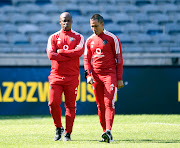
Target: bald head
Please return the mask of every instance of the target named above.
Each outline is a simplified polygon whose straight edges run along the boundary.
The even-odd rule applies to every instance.
[[[60,16],[60,21],[59,22],[61,26],[61,28],[65,31],[67,31],[71,29],[72,21],[72,15],[68,12],[63,12]]]

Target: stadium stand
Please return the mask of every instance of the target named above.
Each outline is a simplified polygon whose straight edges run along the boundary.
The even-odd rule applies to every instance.
[[[0,41],[0,53],[6,53],[13,52],[14,54],[19,53],[45,53],[48,36],[56,32],[60,29],[59,20],[59,16],[63,11],[67,11],[71,13],[73,17],[73,24],[72,26],[73,30],[80,32],[86,40],[92,33],[89,23],[89,21],[93,13],[100,13],[104,17],[105,23],[105,29],[117,35],[121,39],[124,53],[157,53],[155,52],[164,53],[179,53],[180,49],[180,0],[0,0]]]

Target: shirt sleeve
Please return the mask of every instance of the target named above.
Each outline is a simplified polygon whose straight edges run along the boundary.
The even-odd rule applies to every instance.
[[[116,62],[116,66],[117,80],[123,80],[123,60],[122,53],[122,49],[120,41],[118,37],[115,37],[113,46],[115,55]]]
[[[56,44],[54,40],[53,35],[51,35],[48,40],[47,47],[47,49],[46,49],[49,60],[64,61],[68,61],[73,59],[68,57],[63,56],[58,53],[56,53],[57,48],[56,50]]]
[[[81,57],[84,52],[84,46],[85,48],[84,42],[84,38],[81,34],[79,38],[79,43],[76,45],[75,49],[69,50],[61,50],[60,55],[66,56],[69,57],[76,57],[77,58],[78,57],[79,59],[80,55]]]
[[[84,60],[84,70],[87,71],[87,76],[91,76],[91,61],[92,53],[90,49],[89,42],[88,41],[90,40],[87,40],[85,45]]]

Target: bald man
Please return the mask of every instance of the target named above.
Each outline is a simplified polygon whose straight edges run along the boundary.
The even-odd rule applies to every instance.
[[[79,57],[83,54],[84,50],[84,37],[80,34],[71,29],[72,22],[72,18],[71,13],[65,12],[60,15],[60,20],[59,22],[61,26],[61,30],[51,35],[48,40],[47,49],[47,54],[50,61],[51,59],[51,71],[49,77],[48,76],[50,86],[49,91],[49,104],[50,112],[54,122],[56,129],[56,133],[54,139],[56,141],[61,140],[64,133],[65,133],[63,140],[66,141],[71,141],[70,134],[71,136],[74,121],[76,112],[76,102],[77,90],[79,82]],[[66,129],[62,126],[61,117],[62,111],[60,107],[61,101],[61,96],[64,91],[65,98],[65,105],[66,113],[65,111],[66,123]]]

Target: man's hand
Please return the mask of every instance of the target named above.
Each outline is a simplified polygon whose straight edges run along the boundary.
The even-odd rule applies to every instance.
[[[90,76],[88,76],[87,79],[87,83],[89,84],[93,84],[94,82],[93,78]]]
[[[57,49],[57,53],[63,53],[64,50],[62,49]]]
[[[118,89],[124,87],[123,81],[122,80],[118,80],[117,83],[117,87]]]

